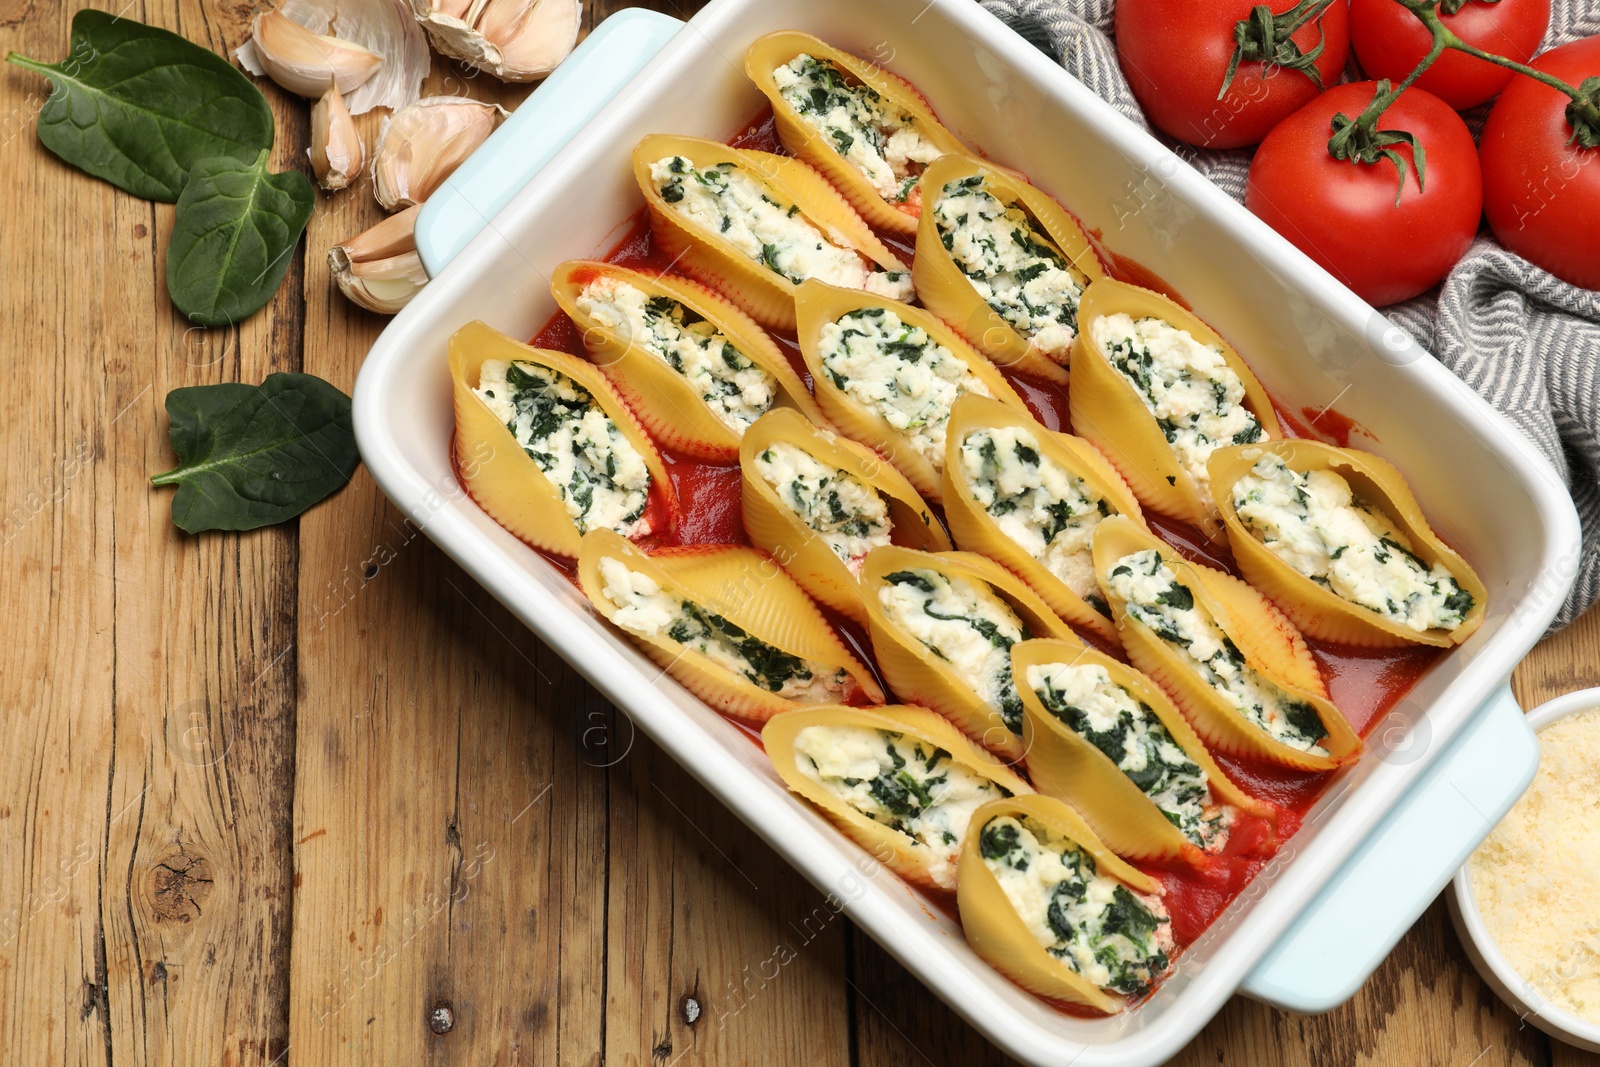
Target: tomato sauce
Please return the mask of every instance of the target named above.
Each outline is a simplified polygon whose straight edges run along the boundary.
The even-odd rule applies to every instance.
[[[1217,763],[1243,790],[1275,806],[1274,818],[1239,814],[1224,849],[1200,869],[1141,866],[1163,884],[1163,897],[1179,949],[1191,944],[1245,888],[1300,826],[1304,815],[1328,786],[1330,775],[1296,771],[1252,758],[1216,754]],[[1325,677],[1332,700],[1362,737],[1368,733],[1443,653],[1439,649],[1362,650],[1306,640]],[[650,550],[701,545],[749,543],[742,526],[740,472],[737,465],[716,465],[661,448],[677,498],[675,522],[662,523],[643,543]],[[1237,574],[1239,570],[1227,548],[1209,541],[1197,528],[1146,511],[1149,526],[1188,559]],[[1274,407],[1287,438],[1317,437],[1344,446],[1359,425],[1337,411],[1303,407],[1297,416],[1274,397]],[[1045,428],[1067,432],[1071,430],[1067,387],[1004,371],[1004,375]],[[655,274],[669,270],[671,263],[653,244],[646,214],[642,210],[604,261]],[[532,339],[533,345],[585,356],[582,339],[572,321],[559,312]],[[876,666],[867,634],[854,622],[825,607],[824,614],[856,656],[889,692]],[[1183,303],[1171,286],[1141,264],[1103,250],[1112,276],[1160,291]],[[737,147],[782,152],[769,113],[758,117],[728,142]],[[811,380],[793,336],[772,333],[808,386]],[[909,265],[915,249],[901,238],[879,234]],[[932,906],[954,918],[953,898],[928,896]],[[744,726],[744,734],[760,747],[760,732]],[[550,559],[571,576],[571,560]],[[1081,1014],[1083,1009],[1051,1003],[1065,1012]]]

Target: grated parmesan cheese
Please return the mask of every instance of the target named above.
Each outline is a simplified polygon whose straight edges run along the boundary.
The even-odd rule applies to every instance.
[[[1488,931],[1513,969],[1551,1003],[1591,1022],[1600,1023],[1600,881],[1594,876],[1600,860],[1600,708],[1561,718],[1540,731],[1541,762],[1533,784],[1469,861],[1472,891]]]

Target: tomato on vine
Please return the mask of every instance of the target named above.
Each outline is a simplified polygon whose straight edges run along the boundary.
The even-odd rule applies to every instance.
[[[1337,81],[1349,55],[1348,0],[1275,0],[1269,5],[1250,0],[1119,0],[1115,9],[1115,31],[1120,65],[1144,113],[1157,128],[1180,140],[1203,147],[1226,148],[1256,144],[1278,123]]]
[[[1486,211],[1491,228],[1501,244],[1565,281],[1588,289],[1600,289],[1600,39],[1597,35],[1550,50],[1533,62],[1532,69],[1577,88],[1577,96],[1527,76],[1516,76],[1492,108],[1483,131],[1480,148]]]
[[[1395,94],[1387,83],[1362,82],[1336,86],[1275,127],[1263,142],[1250,165],[1245,206],[1366,300],[1379,306],[1415,297],[1441,280],[1466,251],[1476,233],[1483,203],[1482,179],[1473,139],[1460,116],[1440,99],[1414,87]]]
[[[1467,44],[1524,64],[1536,53],[1550,22],[1550,0],[1440,0],[1438,11],[1443,26]],[[1372,78],[1398,82],[1407,77],[1428,54],[1433,40],[1429,29],[1409,8],[1395,0],[1350,0],[1350,30],[1353,49],[1364,71]],[[1413,83],[1460,111],[1483,103],[1497,95],[1513,78],[1512,70],[1454,49],[1445,51]]]

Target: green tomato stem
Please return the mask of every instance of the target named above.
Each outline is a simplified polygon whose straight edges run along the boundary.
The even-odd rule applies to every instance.
[[[1429,53],[1403,84],[1408,86],[1437,58],[1444,48],[1455,50],[1531,78],[1567,95],[1571,101],[1567,110],[1567,118],[1574,131],[1571,143],[1584,147],[1600,147],[1600,92],[1589,85],[1590,79],[1582,86],[1574,87],[1554,76],[1530,66],[1476,47],[1464,41],[1442,22],[1439,5],[1433,0],[1395,0],[1414,14],[1430,32],[1434,43]],[[1460,8],[1461,3],[1450,9],[1446,0],[1446,8],[1452,13]]]
[[[1408,132],[1377,128],[1382,115],[1448,49],[1459,51],[1532,78],[1562,92],[1572,98],[1565,115],[1574,132],[1568,143],[1583,148],[1600,147],[1600,77],[1589,78],[1577,89],[1551,75],[1505,57],[1494,55],[1466,43],[1441,21],[1439,0],[1394,0],[1417,17],[1430,32],[1430,49],[1405,79],[1396,86],[1385,80],[1379,82],[1373,99],[1354,120],[1341,113],[1334,116],[1330,126],[1329,154],[1336,159],[1368,164],[1387,158],[1396,165],[1400,180],[1396,204],[1404,192],[1407,163],[1396,149],[1401,143],[1411,146],[1420,191],[1425,179],[1424,145]],[[1451,11],[1460,9],[1460,2]]]
[[[1312,19],[1318,20],[1334,0],[1299,0],[1294,6],[1280,13],[1274,13],[1266,3],[1254,6],[1249,17],[1238,21],[1234,28],[1235,47],[1216,99],[1223,99],[1231,85],[1242,62],[1259,62],[1302,73],[1321,91],[1324,87],[1321,75],[1315,64],[1326,48],[1325,35],[1308,51],[1303,52],[1292,39],[1292,35]]]

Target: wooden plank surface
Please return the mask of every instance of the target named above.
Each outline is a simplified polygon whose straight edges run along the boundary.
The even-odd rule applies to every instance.
[[[144,477],[171,464],[162,401],[170,388],[304,369],[347,389],[384,320],[353,309],[330,289],[324,250],[379,217],[365,187],[320,201],[302,256],[270,308],[234,330],[190,330],[166,303],[163,256],[173,210],[132,199],[59,163],[33,137],[44,83],[12,67],[0,79],[0,315],[12,368],[4,403],[0,595],[13,627],[0,652],[5,743],[0,748],[0,1064],[273,1064],[997,1064],[1005,1059],[934,998],[445,558],[362,474],[333,502],[282,528],[240,536],[182,537]],[[1320,1018],[1295,1017],[1236,997],[1175,1063],[1559,1064],[1598,1063],[1521,1026],[1475,977],[1437,903],[1351,1004]],[[1515,680],[1524,705],[1600,681],[1600,615],[1593,614],[1531,655]],[[119,10],[225,52],[242,40],[253,8],[188,0],[147,0]],[[0,0],[0,46],[50,60],[65,54],[71,10]],[[306,105],[267,87],[279,125],[278,167],[304,167]],[[429,88],[514,104],[525,92],[439,64]],[[590,0],[586,28],[622,3]],[[661,0],[657,7],[686,17],[695,0]]]

